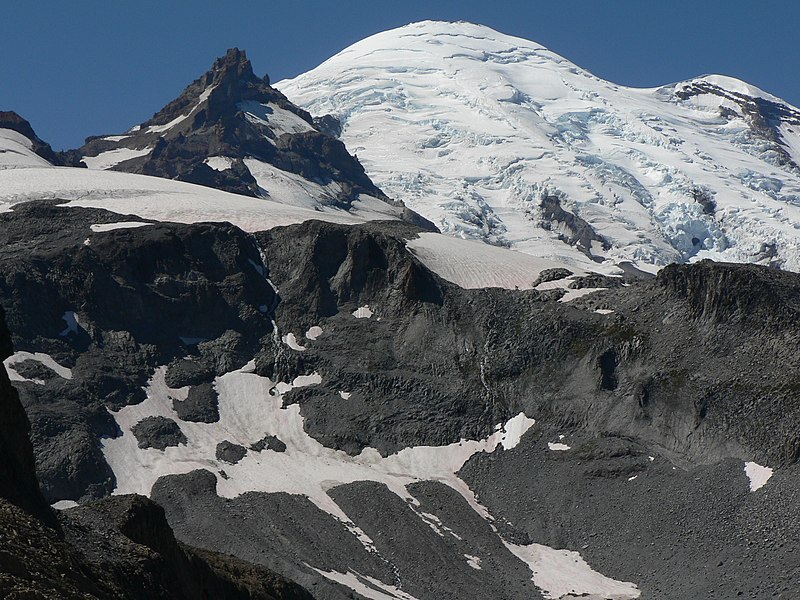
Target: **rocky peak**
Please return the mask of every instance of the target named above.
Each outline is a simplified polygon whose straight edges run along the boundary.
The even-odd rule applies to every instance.
[[[210,70],[187,86],[181,95],[155,114],[153,118],[123,135],[91,137],[82,148],[68,152],[71,165],[102,163],[104,168],[186,181],[240,194],[283,200],[269,188],[275,180],[295,180],[298,175],[320,190],[316,194],[303,187],[303,192],[315,201],[347,209],[361,193],[388,200],[367,176],[361,164],[348,153],[343,143],[320,129],[308,112],[294,105],[279,91],[272,87],[268,76],[258,77],[244,51],[232,48],[223,56],[215,60]],[[128,158],[111,165],[93,159],[105,153],[119,151]],[[335,129],[335,123],[326,123],[326,131]],[[256,166],[246,166],[245,161],[254,161]],[[277,190],[286,195],[282,183]]]

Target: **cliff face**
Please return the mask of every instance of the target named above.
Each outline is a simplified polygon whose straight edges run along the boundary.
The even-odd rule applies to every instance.
[[[0,368],[0,456],[0,497],[21,508],[50,524],[56,523],[41,494],[35,473],[33,449],[29,438],[30,424],[15,389],[12,386],[5,368]],[[13,352],[11,338],[5,322],[5,312],[0,307],[0,360],[6,360]]]
[[[0,526],[0,598],[131,599],[196,599],[218,597],[240,600],[305,600],[313,598],[303,588],[263,568],[210,552],[196,550],[178,543],[159,506],[141,496],[117,496],[57,514],[45,503],[36,477],[33,450],[29,437],[30,423],[5,368],[0,369]],[[12,355],[13,349],[4,311],[0,307],[0,360]]]

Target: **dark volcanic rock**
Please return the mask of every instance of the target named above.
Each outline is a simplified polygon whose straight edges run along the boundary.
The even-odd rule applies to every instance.
[[[287,445],[277,437],[273,435],[268,435],[249,447],[253,451],[260,452],[266,449],[277,452],[285,452]]]
[[[212,381],[215,375],[213,369],[208,365],[196,360],[192,360],[184,358],[178,358],[169,365],[165,374],[165,381],[170,388],[176,389],[188,386],[197,386]]]
[[[347,209],[361,192],[389,201],[367,176],[362,166],[336,137],[336,122],[330,118],[321,120],[318,126],[308,113],[289,102],[283,94],[270,86],[268,77],[256,77],[244,51],[233,48],[215,62],[209,71],[189,85],[181,95],[121,140],[92,136],[82,148],[67,153],[72,164],[78,164],[83,157],[119,148],[151,149],[145,156],[124,161],[113,167],[117,170],[181,180],[250,196],[265,196],[242,159],[255,159],[319,184],[338,183],[342,192],[331,202]],[[289,112],[297,123],[305,123],[305,130],[282,131],[279,119],[270,120],[276,110]],[[217,170],[205,164],[206,159],[213,156],[229,158],[232,162],[228,168]]]
[[[57,363],[72,369],[72,379],[50,378],[46,385],[20,384],[20,394],[31,421],[39,476],[48,501],[107,495],[114,488],[114,479],[104,460],[99,438],[120,435],[109,411],[145,400],[144,388],[156,367],[190,356],[193,361],[179,362],[167,372],[167,384],[174,387],[211,381],[218,370],[236,368],[251,358],[262,337],[272,332],[272,316],[260,310],[277,302],[274,290],[267,282],[259,251],[250,236],[227,224],[194,226],[157,224],[139,228],[93,234],[90,224],[136,219],[99,210],[64,208],[46,202],[20,206],[0,217],[0,304],[6,309],[18,349],[49,354]],[[62,335],[68,325],[65,315],[77,320],[74,334]],[[183,343],[190,338],[208,341],[192,344]]]
[[[59,524],[64,533],[50,527],[4,500],[0,500],[0,596],[4,598],[55,598],[69,600],[109,600],[123,598],[134,600],[204,600],[210,598],[224,598],[234,600],[311,600],[312,596],[302,588],[268,570],[230,557],[189,547],[177,542],[164,517],[163,510],[145,498],[137,496],[115,496],[96,503],[62,512],[59,516]]]
[[[532,287],[536,287],[542,283],[559,280],[566,278],[574,274],[573,272],[565,268],[551,268],[542,270],[539,275],[533,283]]]
[[[214,423],[219,421],[218,393],[212,384],[207,383],[193,386],[189,390],[186,400],[182,401],[175,399],[173,403],[173,407],[179,418],[185,421],[208,423]]]
[[[578,216],[564,209],[561,205],[560,197],[547,195],[541,201],[542,214],[544,221],[541,227],[558,232],[560,237],[564,242],[575,246],[591,258],[593,243],[597,243],[601,248],[606,250],[610,248],[609,243],[603,237],[596,233],[589,223]]]
[[[33,449],[28,436],[30,425],[15,389],[11,386],[6,369],[0,365],[0,456],[0,497],[16,505],[47,523],[54,523],[53,517],[41,494],[35,474]],[[5,324],[5,313],[0,307],[0,361],[5,360],[13,353],[11,338]]]
[[[169,446],[177,446],[181,444],[186,444],[187,439],[176,422],[165,417],[147,417],[132,427],[132,431],[138,441],[139,448],[155,448],[162,451]]]
[[[232,464],[238,463],[247,454],[247,449],[243,446],[225,440],[216,445],[216,459]]]

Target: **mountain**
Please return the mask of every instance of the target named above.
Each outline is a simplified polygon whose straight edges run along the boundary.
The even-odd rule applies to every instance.
[[[312,208],[322,205],[348,210],[355,203],[390,201],[368,178],[359,162],[350,155],[340,141],[320,131],[321,123],[315,123],[307,112],[295,106],[269,84],[269,77],[256,77],[245,53],[235,48],[214,62],[210,70],[189,85],[179,97],[169,103],[149,120],[121,134],[90,137],[82,148],[67,152],[62,159],[64,164],[150,175],[208,186],[234,193],[272,199],[282,203]]]
[[[541,256],[437,232],[377,195],[321,197],[311,178],[259,198],[173,179],[206,162],[216,131],[243,131],[241,107],[207,130],[199,112],[214,113],[214,82],[232,78],[236,106],[252,91],[263,105],[269,84],[251,75],[241,53],[231,52],[138,136],[175,121],[183,136],[154,131],[165,150],[160,176],[54,165],[92,154],[60,155],[42,165],[34,131],[0,130],[6,152],[0,154],[0,301],[10,333],[0,326],[0,447],[11,460],[0,466],[0,538],[0,592],[65,596],[291,598],[400,600],[570,598],[667,600],[794,597],[800,586],[800,402],[800,301],[800,274],[760,265],[699,261],[656,269],[648,261],[618,253],[603,229],[559,195],[540,196],[538,208],[551,216],[550,232],[541,229]],[[312,153],[303,156],[324,171],[331,163]],[[153,156],[117,166],[137,170]],[[334,134],[334,119],[318,121]]]
[[[165,519],[163,510],[145,498],[133,496],[109,498],[57,516],[44,502],[36,478],[33,450],[28,436],[30,425],[4,367],[0,367],[0,446],[3,456],[0,484],[0,537],[3,541],[3,551],[0,555],[0,593],[4,598],[127,599],[164,599],[199,600],[210,595],[240,600],[304,600],[312,598],[305,590],[267,571],[228,557],[187,547],[177,542]],[[0,308],[0,358],[5,360],[13,353],[12,342]]]
[[[633,89],[602,80],[538,44],[474,24],[424,21],[381,33],[354,44],[307,73],[276,84],[291,100],[316,115],[331,115],[341,123],[341,139],[365,166],[369,176],[387,193],[434,222],[442,231],[511,247],[538,257],[556,258],[579,266],[598,261],[610,267],[625,260],[651,271],[670,263],[704,259],[757,263],[800,271],[800,109],[732,77],[713,75],[651,89]]]

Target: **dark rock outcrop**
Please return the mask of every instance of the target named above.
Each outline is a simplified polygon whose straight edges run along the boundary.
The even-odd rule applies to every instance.
[[[203,384],[195,385],[190,388],[186,399],[182,401],[176,399],[173,403],[173,407],[179,418],[185,421],[207,423],[214,423],[219,421],[219,416],[218,395],[212,384],[204,383]]]
[[[179,97],[169,103],[150,119],[122,136],[90,137],[82,148],[67,153],[69,163],[78,165],[84,156],[94,156],[113,149],[149,150],[146,155],[123,161],[112,168],[117,170],[181,180],[250,196],[265,195],[242,159],[254,159],[320,184],[337,183],[341,190],[333,202],[346,209],[362,192],[388,201],[385,195],[370,181],[359,161],[348,153],[343,143],[331,134],[336,132],[336,122],[325,118],[317,124],[307,112],[288,101],[282,93],[270,86],[269,78],[256,76],[244,51],[234,48],[215,61],[209,71],[189,85]],[[225,157],[231,164],[225,168],[213,169],[204,161],[211,157]],[[283,124],[287,116],[296,123],[285,130]],[[276,111],[283,111],[283,116],[272,117]]]
[[[0,497],[28,512],[46,523],[53,524],[54,519],[49,508],[41,494],[35,473],[33,449],[29,438],[30,424],[15,389],[11,385],[6,370],[0,364],[0,457]],[[4,310],[0,307],[0,362],[13,354],[11,337],[6,327]]]
[[[147,417],[133,426],[131,430],[137,439],[139,448],[154,448],[162,451],[171,446],[186,445],[187,439],[176,422],[171,419],[164,417]]]

